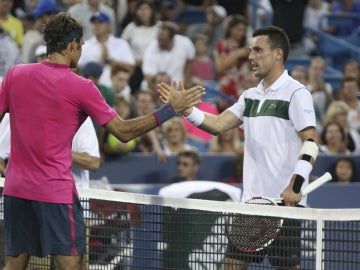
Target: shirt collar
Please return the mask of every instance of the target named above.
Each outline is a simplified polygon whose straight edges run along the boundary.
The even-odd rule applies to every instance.
[[[257,91],[262,93],[270,91],[276,91],[286,82],[289,77],[288,72],[287,70],[284,70],[280,77],[267,89],[266,90],[268,91],[264,91],[263,84],[263,80],[261,80],[257,87]]]

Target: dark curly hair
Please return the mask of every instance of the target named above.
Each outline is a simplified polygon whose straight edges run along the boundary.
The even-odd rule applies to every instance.
[[[79,44],[83,34],[83,28],[81,22],[76,19],[69,14],[71,13],[64,12],[60,12],[53,17],[44,27],[43,31],[44,37],[47,47],[47,55],[49,55],[56,52],[60,53],[65,50],[68,44],[75,39]]]

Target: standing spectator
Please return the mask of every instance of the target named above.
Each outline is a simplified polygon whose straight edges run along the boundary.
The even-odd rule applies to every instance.
[[[13,39],[7,35],[4,31],[0,25],[0,45],[1,43],[0,50],[0,77],[4,77],[4,76],[11,67],[16,64],[19,64],[21,61],[20,51],[19,48]]]
[[[96,34],[94,31],[91,19],[93,15],[97,13],[101,13],[105,14],[109,18],[110,30],[112,34],[116,34],[116,29],[115,14],[114,10],[109,6],[103,3],[102,4],[102,0],[83,0],[79,3],[71,6],[68,10],[74,17],[79,18],[83,25],[84,29],[84,40],[87,40],[95,36]]]
[[[189,25],[186,30],[186,35],[192,40],[194,40],[195,36],[199,34],[202,34],[208,37],[209,43],[207,54],[209,57],[213,58],[214,50],[215,50],[217,41],[223,38],[225,34],[224,32],[223,21],[227,15],[225,8],[219,5],[212,5],[206,9],[205,13],[206,23],[197,23]]]
[[[153,40],[156,38],[157,33],[160,22],[156,19],[156,11],[154,5],[148,0],[142,0],[137,3],[135,11],[135,15],[134,20],[127,25],[122,33],[121,38],[122,38],[128,41],[131,47],[136,63],[134,72],[131,76],[129,81],[129,85],[133,93],[139,90],[143,79],[142,64],[145,50],[151,42]]]
[[[218,76],[220,90],[226,94],[237,99],[239,96],[237,91],[241,84],[244,77],[248,70],[248,59],[249,51],[247,45],[246,29],[248,24],[246,19],[242,16],[238,15],[231,15],[224,20],[225,33],[225,37],[217,42],[215,54],[215,65]],[[223,110],[224,108],[219,109]]]
[[[324,76],[326,63],[324,59],[320,56],[316,56],[311,59],[310,64],[308,70],[308,82],[306,86],[308,87],[312,94],[314,102],[319,109],[322,117],[323,117],[329,104],[334,100],[332,85],[324,80]]]
[[[8,34],[16,43],[18,47],[22,47],[21,46],[23,42],[23,26],[20,20],[12,15],[11,15],[10,11],[11,11],[13,4],[13,0],[1,0],[0,3],[0,29]]]
[[[195,49],[193,44],[188,37],[176,34],[177,30],[176,24],[166,21],[161,24],[158,30],[157,39],[152,41],[145,51],[142,68],[144,74],[148,85],[151,85],[154,76],[159,72],[166,72],[173,80],[180,81],[184,81],[187,85],[190,81],[192,66],[192,62],[195,56]]]
[[[354,160],[349,157],[342,157],[338,159],[337,159],[333,166],[333,181],[335,182],[342,183],[346,184],[347,183],[354,182],[357,180],[355,179],[356,173],[356,166]]]
[[[341,96],[343,101],[348,104],[348,105],[350,109],[348,115],[348,122],[350,127],[360,132],[360,102],[358,98],[358,97],[360,90],[359,82],[356,78],[352,77],[345,77],[342,79],[341,88]]]
[[[303,24],[304,12],[308,2],[308,0],[270,0],[273,10],[273,25],[277,26],[284,29],[289,37],[290,42],[291,46],[290,54],[295,55],[304,55],[305,51],[301,44],[301,41],[303,37]]]
[[[214,61],[207,55],[208,43],[208,38],[204,35],[200,34],[196,36],[193,41],[195,48],[196,54],[193,62],[192,73],[192,80],[195,80],[199,85],[207,81],[215,81],[216,77],[214,65]]]
[[[188,181],[197,180],[197,174],[199,170],[201,161],[201,159],[200,155],[197,150],[193,149],[191,150],[184,150],[179,152],[177,158],[176,169],[177,167],[177,172],[176,176],[172,177],[169,181],[173,183],[183,181]]]
[[[80,68],[89,62],[97,62],[103,65],[103,71],[101,76],[99,82],[111,88],[111,65],[114,64],[121,65],[131,73],[133,72],[135,61],[129,43],[123,39],[114,37],[114,35],[110,33],[110,18],[107,14],[100,12],[93,14],[90,20],[92,22],[95,36],[91,38],[84,44],[81,57],[79,61]]]

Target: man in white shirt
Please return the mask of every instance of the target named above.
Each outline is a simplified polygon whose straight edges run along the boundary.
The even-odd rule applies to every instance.
[[[90,19],[94,13],[101,12],[105,14],[110,18],[111,24],[111,33],[114,34],[116,33],[116,29],[115,14],[114,10],[109,6],[105,4],[103,4],[101,0],[84,0],[79,3],[72,6],[68,9],[69,13],[80,20],[82,22],[84,31],[84,40],[87,40],[94,36],[93,28]]]
[[[176,34],[177,30],[177,27],[174,23],[166,21],[161,24],[158,31],[157,39],[150,43],[145,52],[142,67],[143,72],[147,81],[147,85],[151,85],[155,75],[160,72],[165,72],[170,75],[173,80],[180,81],[178,80],[184,81],[186,85],[190,80],[192,65],[192,61],[195,56],[195,49],[193,43],[188,37]]]
[[[103,65],[103,72],[98,82],[111,88],[111,64],[121,65],[131,73],[133,72],[135,65],[135,59],[129,44],[125,39],[117,38],[110,32],[111,19],[107,14],[100,12],[94,14],[90,19],[91,23],[92,23],[95,36],[86,41],[82,48],[82,54],[77,65],[81,68],[86,64],[90,62],[97,62]]]

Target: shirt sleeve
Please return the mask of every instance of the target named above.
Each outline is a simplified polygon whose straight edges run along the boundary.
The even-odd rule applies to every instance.
[[[80,127],[73,139],[72,150],[72,151],[80,153],[84,153],[84,152],[94,157],[100,157],[98,140],[97,137],[93,124],[90,118],[88,117],[85,121]]]
[[[316,127],[316,120],[314,106],[312,96],[309,90],[305,88],[300,88],[294,92],[292,97],[290,101],[289,112],[289,117],[293,124],[295,128],[298,132],[308,127]]]

